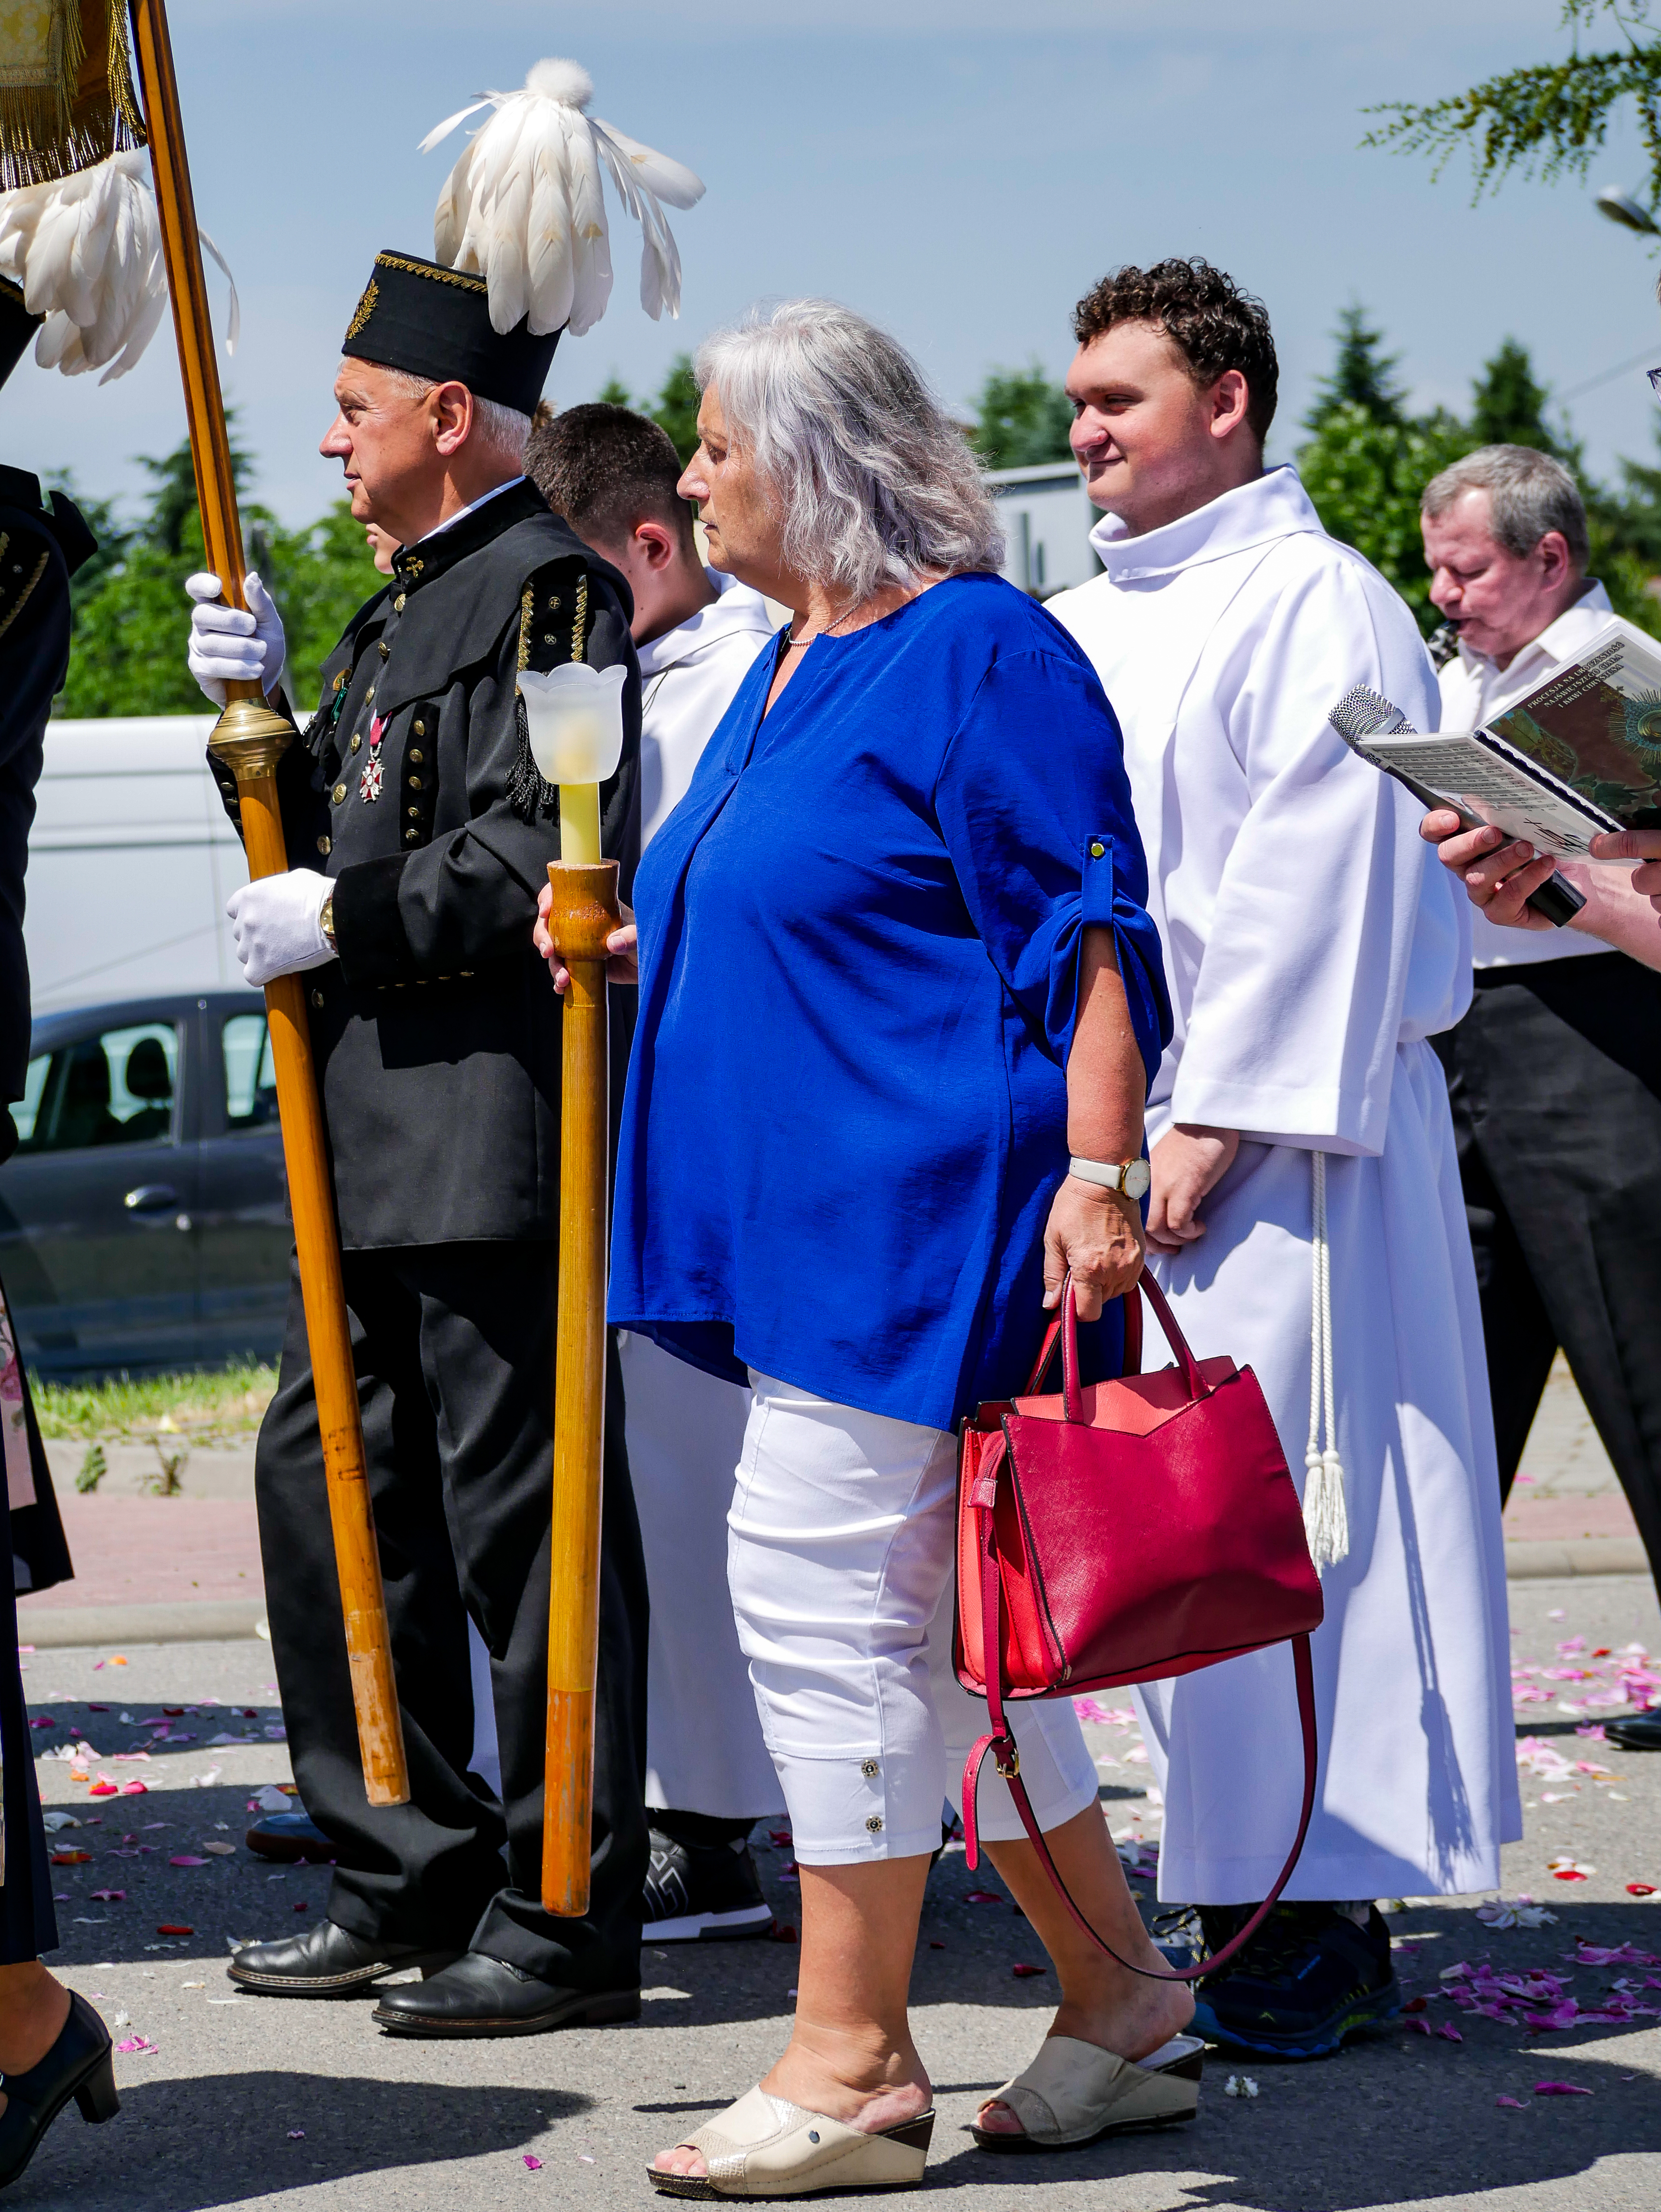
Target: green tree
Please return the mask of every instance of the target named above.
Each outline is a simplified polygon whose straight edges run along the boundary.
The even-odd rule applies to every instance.
[[[627,387],[613,370],[597,397],[598,403],[630,409],[635,408],[635,403]]]
[[[205,705],[185,662],[186,578],[206,565],[188,443],[161,458],[143,457],[153,486],[141,518],[130,532],[113,528],[76,599],[70,669],[56,711],[68,717],[202,713]],[[300,532],[286,531],[264,507],[245,501],[241,514],[251,564],[259,568],[283,616],[288,643],[287,680],[302,717],[314,706],[318,669],[350,617],[380,583],[362,532],[343,499],[318,522]],[[252,462],[234,445],[232,466],[240,490],[252,477]],[[106,527],[114,521],[106,502],[94,503]]]
[[[697,444],[697,418],[701,396],[695,375],[691,356],[684,353],[675,356],[655,401],[644,410],[668,434],[684,466],[689,462]]]
[[[1519,65],[1428,105],[1392,100],[1366,112],[1391,118],[1362,142],[1366,145],[1433,155],[1438,176],[1451,155],[1463,148],[1471,154],[1475,197],[1497,188],[1512,170],[1548,183],[1564,174],[1585,177],[1616,112],[1630,100],[1649,162],[1649,198],[1661,200],[1661,39],[1652,19],[1651,0],[1563,0],[1559,24],[1570,33],[1570,53],[1557,61]],[[1616,42],[1598,52],[1581,52],[1580,39],[1602,19],[1607,21]]]
[[[1299,476],[1328,532],[1361,551],[1404,598],[1427,635],[1441,619],[1428,599],[1430,574],[1424,562],[1420,526],[1420,498],[1428,479],[1471,448],[1475,441],[1463,425],[1443,410],[1417,419],[1381,421],[1360,403],[1347,400],[1326,410],[1314,435],[1297,453]]]
[[[1546,422],[1544,411],[1550,394],[1535,378],[1530,350],[1514,337],[1507,337],[1474,383],[1469,428],[1477,445],[1507,443],[1546,452],[1578,471],[1583,463],[1579,442],[1559,435]]]
[[[996,469],[1029,466],[1072,459],[1068,434],[1073,418],[1073,407],[1063,388],[1051,380],[1036,360],[1025,371],[995,368],[987,375],[979,394],[971,441],[984,467]]]
[[[1335,336],[1339,349],[1333,373],[1317,383],[1316,398],[1304,419],[1306,430],[1317,433],[1329,417],[1343,409],[1358,409],[1376,424],[1399,427],[1407,423],[1406,392],[1395,374],[1401,356],[1383,354],[1383,332],[1368,326],[1365,312],[1358,302],[1342,310]]]

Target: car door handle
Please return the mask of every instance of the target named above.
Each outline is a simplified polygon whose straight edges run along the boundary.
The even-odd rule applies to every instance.
[[[178,1194],[173,1187],[163,1184],[144,1184],[130,1190],[125,1195],[124,1205],[127,1210],[134,1212],[152,1212],[176,1206],[178,1203]]]

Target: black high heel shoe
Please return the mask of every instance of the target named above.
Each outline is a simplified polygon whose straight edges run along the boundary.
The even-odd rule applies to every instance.
[[[8,2101],[0,2117],[0,2189],[8,2185],[23,2172],[45,2132],[72,2096],[88,2123],[98,2124],[114,2117],[119,2108],[113,2074],[111,2038],[100,2015],[79,1994],[71,1992],[69,2018],[53,2046],[33,2069],[0,2080]]]

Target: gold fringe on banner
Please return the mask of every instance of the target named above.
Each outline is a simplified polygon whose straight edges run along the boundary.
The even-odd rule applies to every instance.
[[[116,151],[143,146],[146,137],[132,84],[123,0],[0,0],[0,190],[52,180],[92,166]]]

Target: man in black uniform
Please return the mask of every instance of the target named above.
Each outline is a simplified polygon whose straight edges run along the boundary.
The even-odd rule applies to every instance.
[[[302,1936],[243,1948],[228,1971],[248,1990],[333,1996],[417,1964],[429,1978],[383,1990],[374,2017],[392,2031],[435,2036],[511,2033],[636,2017],[642,1889],[648,1849],[642,1802],[646,1595],[613,1352],[607,1407],[591,1911],[581,1922],[555,1919],[539,1905],[558,1195],[560,1010],[531,939],[537,892],[558,851],[557,799],[531,760],[516,673],[572,660],[628,667],[624,759],[602,795],[604,852],[619,860],[625,897],[638,850],[639,691],[627,584],[573,535],[522,474],[523,442],[557,338],[492,329],[484,279],[406,255],[383,252],[349,326],[325,453],[342,459],[355,514],[399,542],[391,580],[356,615],[323,671],[322,706],[278,768],[290,872],[248,885],[230,903],[246,980],[312,969],[311,1026],[330,1143],[368,1462],[411,1777],[408,1806],[371,1809],[362,1780],[307,1338],[296,1280],[277,1389],[259,1439],[257,1490],[274,1654],[301,1798],[337,1848],[328,1918]],[[199,603],[192,617],[192,666],[211,696],[228,678],[254,676],[274,695],[283,648],[276,608],[252,576],[249,615]],[[490,1653],[502,1801],[467,1770],[474,1725],[465,1626],[470,1613]],[[234,821],[234,783],[215,764]]]

